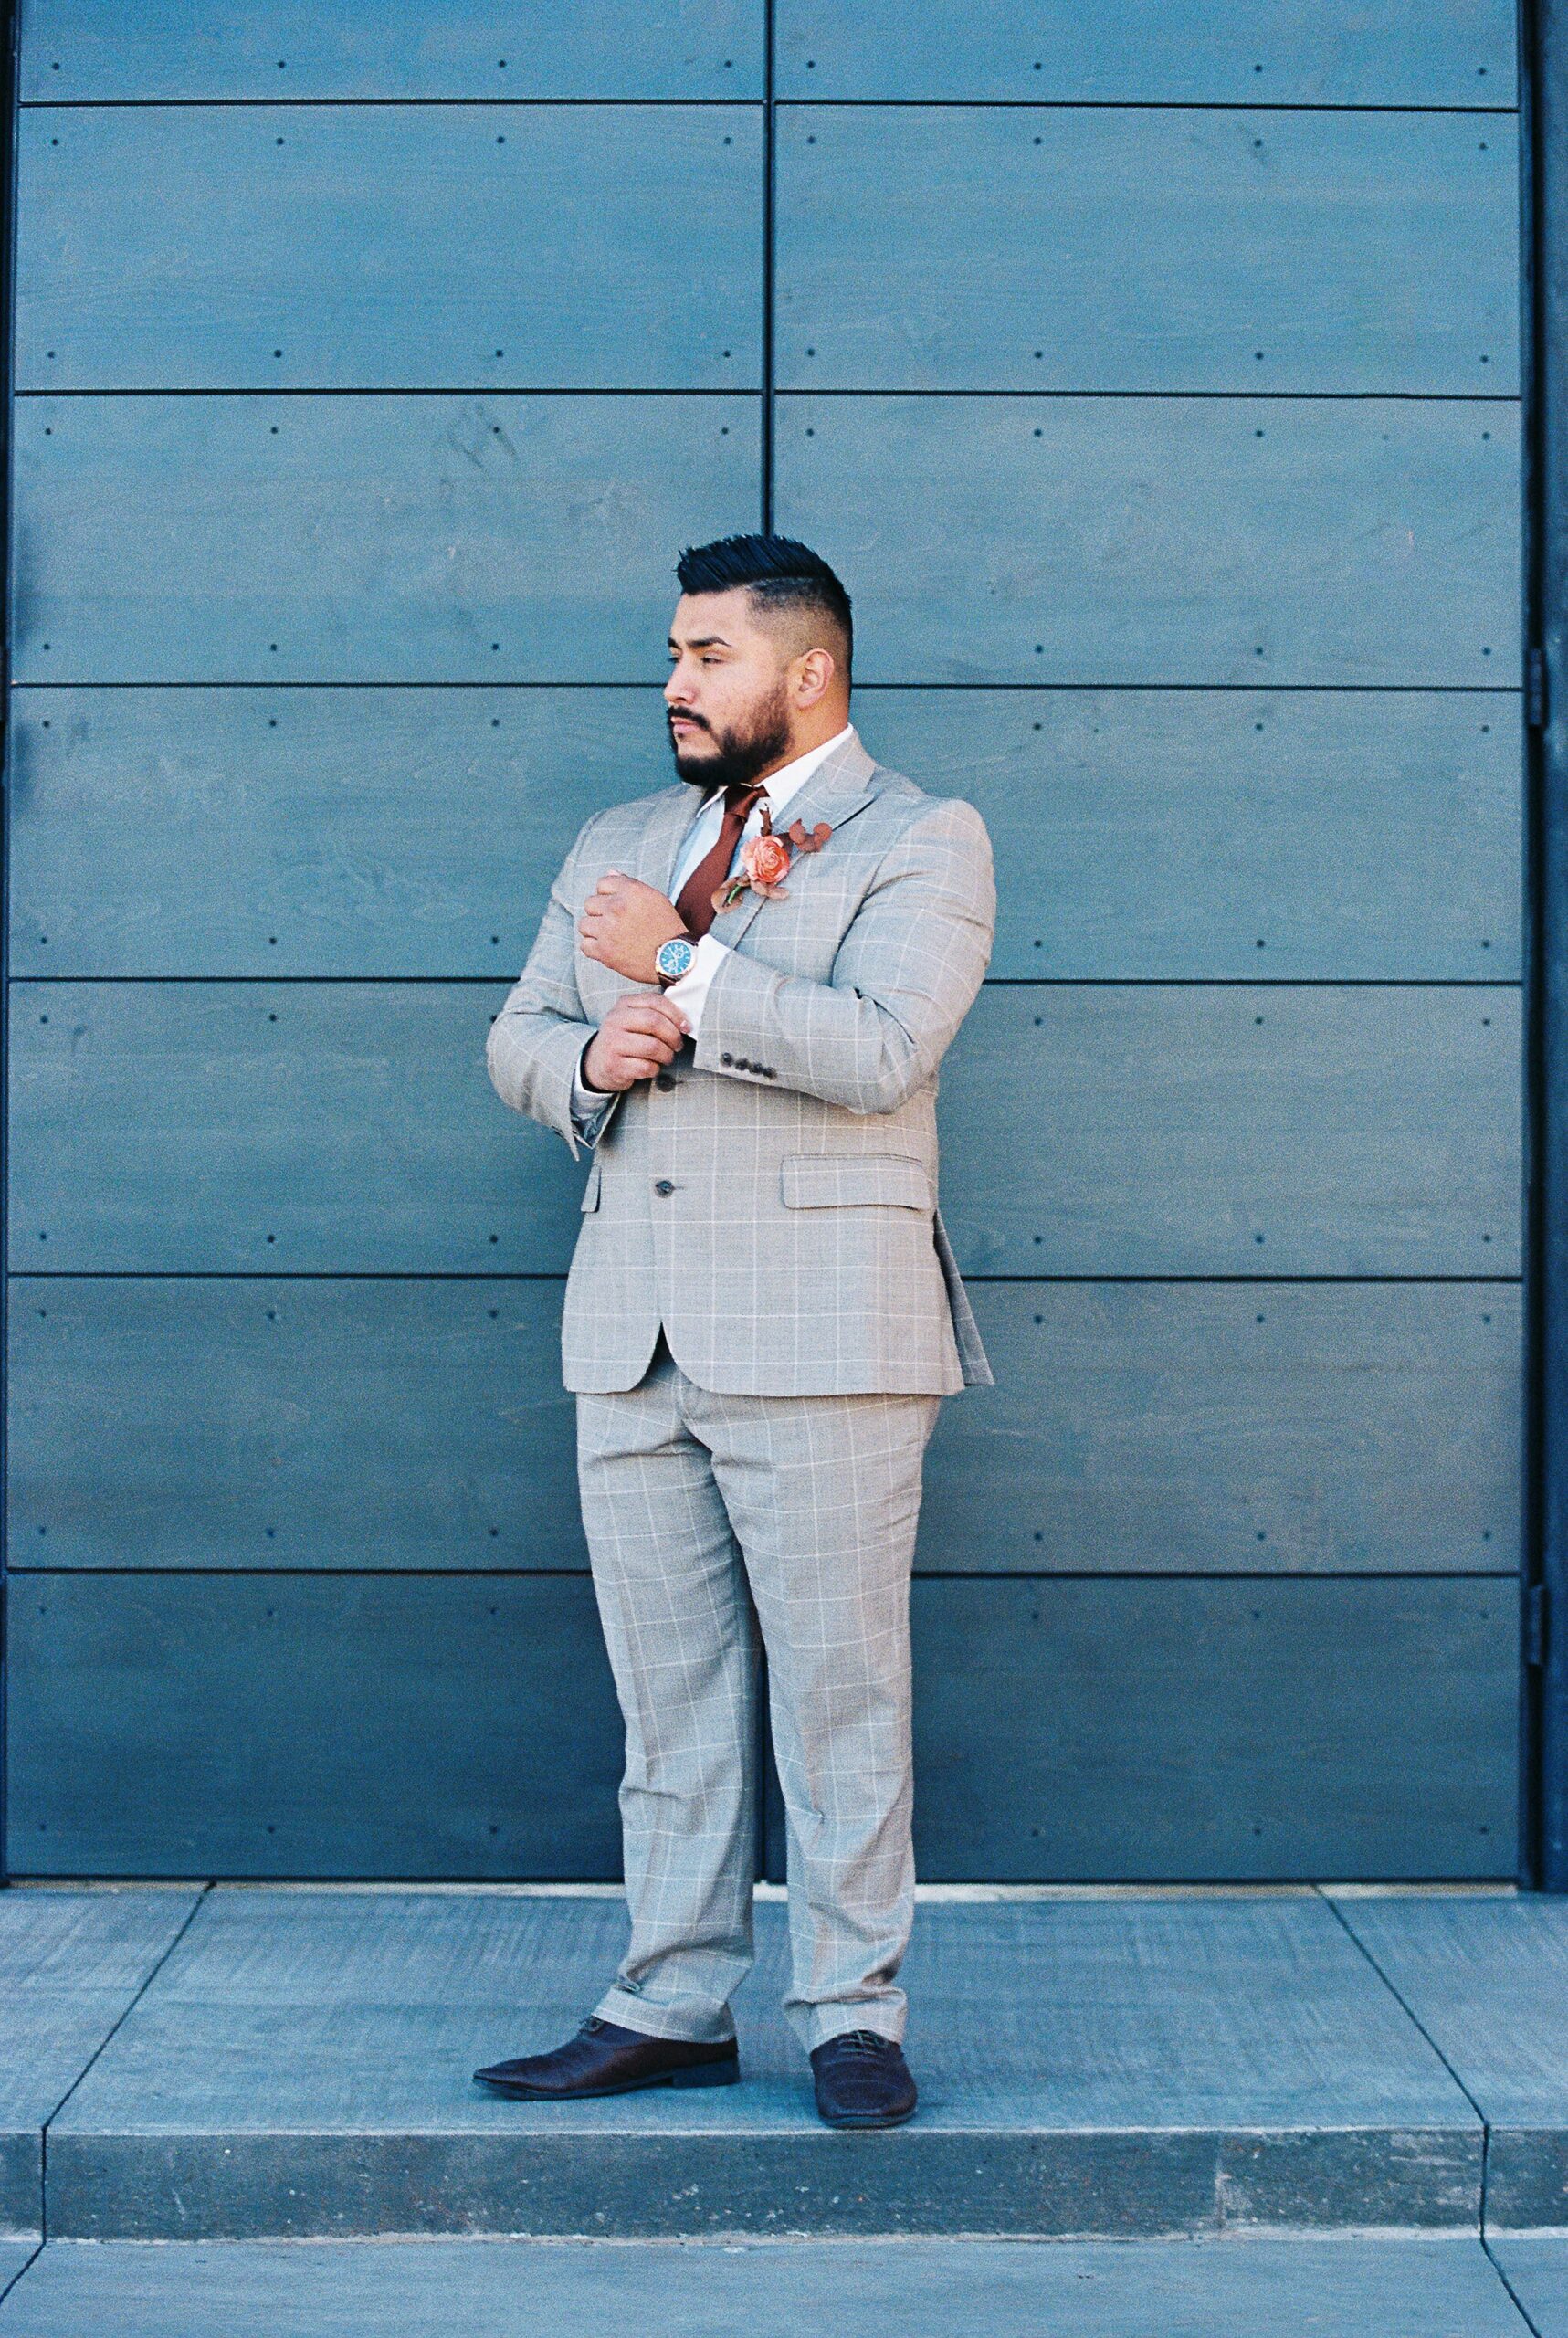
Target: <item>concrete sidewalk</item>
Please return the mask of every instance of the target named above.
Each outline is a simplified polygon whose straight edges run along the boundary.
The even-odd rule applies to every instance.
[[[78,2338],[93,2329],[121,2338],[804,2338],[826,2329],[841,2338],[1568,2338],[1568,2239],[1484,2245],[1473,2238],[1334,2238],[1204,2241],[600,2243],[526,2241],[140,2243],[51,2243],[38,2251],[0,2306],[0,2338]]]
[[[775,1899],[758,1904],[759,1965],[737,2003],[745,2084],[696,2094],[662,2091],[561,2109],[502,2101],[471,2081],[477,2063],[558,2042],[595,2001],[625,1938],[620,1898],[472,1888],[23,1886],[0,1893],[0,2219],[16,2239],[244,2242],[496,2235],[638,2239],[805,2236],[843,2270],[849,2241],[921,2238],[965,2236],[1076,2242],[1275,2237],[1321,2252],[1325,2235],[1428,2236],[1411,2265],[1468,2266],[1516,2312],[1480,2238],[1568,2227],[1568,1901],[1468,1890],[1058,1890],[923,1901],[906,1971],[921,2114],[886,2134],[836,2135],[815,2119],[806,2063],[781,2019],[784,1911]],[[5,2327],[82,2284],[153,2282],[186,2253],[49,2249],[12,2291]],[[213,2280],[279,2280],[308,2322],[301,2282],[330,2280],[323,2254],[212,2253]],[[1060,2248],[1006,2254],[1011,2281],[1067,2281]],[[611,2265],[610,2257],[525,2252],[522,2266]],[[1267,2269],[1251,2238],[1232,2263]],[[60,2315],[93,2313],[85,2291]]]

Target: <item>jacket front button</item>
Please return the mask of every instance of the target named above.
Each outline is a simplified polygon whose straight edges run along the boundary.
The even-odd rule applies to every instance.
[[[659,1090],[667,1091],[673,1089],[678,1083],[667,1071],[656,1074],[654,1085]]]
[[[668,1195],[675,1190],[674,1182],[667,1178],[662,1178],[655,1182],[654,1191],[662,1195]]]

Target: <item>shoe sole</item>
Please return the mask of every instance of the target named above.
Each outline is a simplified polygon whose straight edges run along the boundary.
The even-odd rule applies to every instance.
[[[615,2085],[560,2091],[531,2086],[524,2082],[485,2078],[474,2072],[475,2080],[513,2099],[562,2102],[605,2098],[665,2085],[676,2089],[703,2089],[739,2083],[741,2073],[737,2066],[722,2064],[667,2072]]]
[[[907,2122],[913,2115],[917,2105],[911,2104],[907,2110],[886,2114],[830,2116],[818,2109],[818,2115],[826,2124],[837,2130],[889,2128]]]
[[[885,2117],[839,2118],[823,2118],[823,2123],[837,2131],[869,2131],[892,2128],[907,2122],[914,2115],[911,2111]]]

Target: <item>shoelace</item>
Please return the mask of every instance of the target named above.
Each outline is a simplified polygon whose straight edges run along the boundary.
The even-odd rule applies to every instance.
[[[897,2043],[882,2034],[862,2029],[836,2034],[830,2042],[836,2047],[849,2048],[860,2053],[879,2054],[886,2052]]]

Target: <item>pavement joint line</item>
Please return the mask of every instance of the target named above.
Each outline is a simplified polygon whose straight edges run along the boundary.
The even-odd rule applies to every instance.
[[[1491,2126],[1474,2094],[1395,1985],[1350,1924],[1331,1891],[1324,1890],[1320,1894],[1347,1934],[1444,2067],[1476,2114],[1481,2132],[1481,2164],[1477,2236],[1485,2248],[1487,2241],[1487,2185]],[[1489,2259],[1495,2263],[1488,2248]]]
[[[1543,2338],[1540,2327],[1525,2307],[1507,2272],[1496,2256],[1484,2229],[1479,2237],[1482,2248],[1496,2272],[1515,2309],[1520,2315],[1531,2338]]]
[[[11,2291],[31,2268],[42,2253],[45,2244],[41,2236],[30,2253],[8,2280],[0,2280],[0,2304],[9,2295]]]
[[[211,1881],[204,1882],[184,1919],[161,1955],[153,1964],[142,1982],[57,2104],[45,2117],[40,2131],[40,2248],[48,2239],[48,2140],[50,2127],[84,2080],[184,1937],[213,1888]]]

